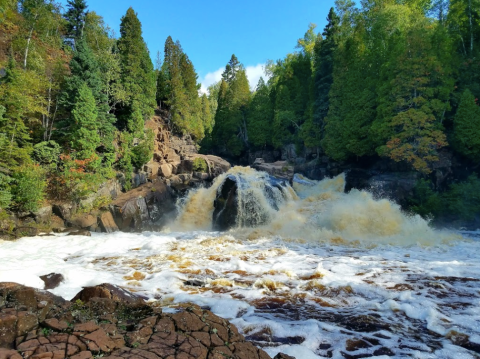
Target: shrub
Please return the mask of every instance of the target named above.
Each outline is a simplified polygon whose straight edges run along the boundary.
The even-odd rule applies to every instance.
[[[144,139],[136,146],[132,150],[132,161],[133,165],[137,168],[141,168],[145,164],[150,161],[153,155],[154,145],[154,135],[153,131],[149,129],[146,133]]]
[[[46,165],[52,168],[56,168],[58,163],[60,159],[61,149],[60,145],[54,141],[44,141],[34,146],[34,150],[33,155],[35,160],[42,165]]]
[[[454,220],[465,221],[472,221],[480,211],[480,180],[474,173],[465,181],[451,185],[449,190],[443,195],[446,210]]]
[[[0,172],[0,210],[5,209],[9,207],[12,199],[12,195],[10,191],[10,184],[12,180],[10,177]]]
[[[414,191],[414,196],[409,200],[410,206],[410,210],[420,215],[425,218],[436,217],[439,215],[442,208],[442,199],[439,193],[434,191],[432,187],[433,187],[431,182],[424,179],[420,179],[416,184]]]
[[[203,158],[197,157],[199,158],[195,158],[193,162],[193,170],[196,172],[207,172],[208,168],[208,166],[206,162]]]
[[[21,211],[31,211],[33,212],[37,210],[45,197],[46,184],[45,171],[40,165],[36,164],[22,165],[13,175],[13,182],[12,191],[14,206]]]

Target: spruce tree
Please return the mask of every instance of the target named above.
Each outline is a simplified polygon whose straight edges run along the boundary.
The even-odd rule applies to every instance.
[[[94,97],[89,87],[86,83],[82,83],[78,89],[78,93],[75,100],[75,104],[72,111],[72,124],[69,130],[71,135],[71,139],[70,143],[73,150],[77,151],[77,159],[92,159],[95,155],[95,151],[100,143],[100,137],[98,131],[98,120],[97,122],[98,112]]]
[[[148,50],[143,38],[141,24],[134,10],[130,7],[121,19],[120,32],[121,36],[118,42],[118,47],[120,55],[121,71],[121,80],[128,97],[124,106],[120,109],[121,125],[126,127],[128,123],[137,121],[138,116],[133,114],[138,110],[141,114],[143,120],[152,115],[156,104],[155,98],[156,88],[156,83],[155,74]]]
[[[67,0],[67,11],[64,16],[67,21],[67,26],[66,24],[67,32],[67,36],[75,40],[81,38],[83,35],[84,28],[87,11],[87,6],[85,0]]]
[[[312,144],[320,140],[318,133],[323,132],[324,120],[328,113],[329,105],[329,94],[333,81],[334,54],[337,46],[336,41],[339,19],[332,7],[327,18],[327,24],[322,34],[324,40],[316,42],[315,51],[314,93],[313,123],[315,127],[316,132],[314,132],[311,140]]]

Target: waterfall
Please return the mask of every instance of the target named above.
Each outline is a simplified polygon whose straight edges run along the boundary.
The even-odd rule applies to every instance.
[[[310,180],[297,174],[294,178],[292,186],[286,181],[277,179],[264,172],[260,172],[248,167],[234,167],[228,172],[216,178],[211,187],[192,190],[180,206],[180,214],[171,228],[179,230],[223,230],[232,229],[245,234],[248,238],[275,235],[288,239],[315,242],[327,242],[356,244],[361,243],[377,244],[384,243],[400,245],[423,244],[428,245],[448,241],[453,237],[452,233],[433,230],[421,216],[404,213],[399,205],[387,199],[377,199],[367,191],[353,190],[345,194],[345,175],[341,175],[319,181]]]

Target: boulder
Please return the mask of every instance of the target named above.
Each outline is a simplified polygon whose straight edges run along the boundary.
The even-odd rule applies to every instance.
[[[214,178],[220,175],[229,171],[231,167],[231,164],[227,161],[221,158],[221,157],[211,155],[207,155],[203,157],[207,160],[207,164],[209,164],[209,167],[210,175]]]
[[[45,283],[44,288],[45,290],[57,288],[64,280],[64,276],[62,274],[56,273],[51,273],[46,275],[40,276],[40,279]]]
[[[83,229],[79,229],[81,230],[74,230],[68,233],[68,236],[86,236],[90,237],[91,236],[91,232],[87,230]]]
[[[111,212],[104,212],[98,217],[99,225],[103,232],[108,233],[119,231],[119,229],[115,221]]]
[[[80,300],[85,303],[89,302],[94,298],[103,298],[110,299],[114,301],[132,304],[146,304],[143,298],[132,293],[118,286],[106,283],[95,286],[89,287],[85,287],[70,301],[74,302]]]
[[[170,178],[171,177],[173,172],[172,173],[173,168],[172,164],[168,163],[166,163],[159,166],[159,170],[158,174],[166,178]]]
[[[65,220],[69,219],[76,211],[76,206],[74,203],[68,202],[66,203],[62,203],[54,204],[52,208],[53,213],[62,219]]]
[[[34,214],[36,223],[49,223],[53,212],[53,208],[51,205],[47,205],[38,209]]]
[[[127,192],[119,196],[112,204],[110,208],[115,222],[120,230],[125,231],[139,231],[147,229],[157,229],[163,227],[176,211],[175,201],[171,190],[162,182],[158,180],[145,184],[136,189]]]
[[[279,161],[272,163],[267,163],[261,158],[257,158],[252,165],[256,170],[266,172],[272,176],[290,181],[293,179],[294,173],[294,167],[286,161]]]
[[[144,165],[144,172],[146,172],[149,179],[155,179],[159,174],[160,163],[154,161],[150,161],[148,164]]]
[[[73,227],[83,228],[86,229],[90,229],[90,227],[98,225],[97,224],[97,217],[90,214],[77,214],[68,220],[67,223],[68,224]]]

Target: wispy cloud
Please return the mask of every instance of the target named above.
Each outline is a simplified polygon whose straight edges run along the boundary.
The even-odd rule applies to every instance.
[[[253,91],[255,89],[258,83],[259,79],[263,76],[266,81],[267,77],[264,72],[264,68],[265,64],[258,64],[254,66],[247,66],[246,71],[247,77],[249,81],[250,87]],[[207,90],[209,86],[221,80],[221,76],[225,68],[223,67],[213,72],[207,73],[201,80],[201,87],[200,91],[202,94],[208,92]]]

